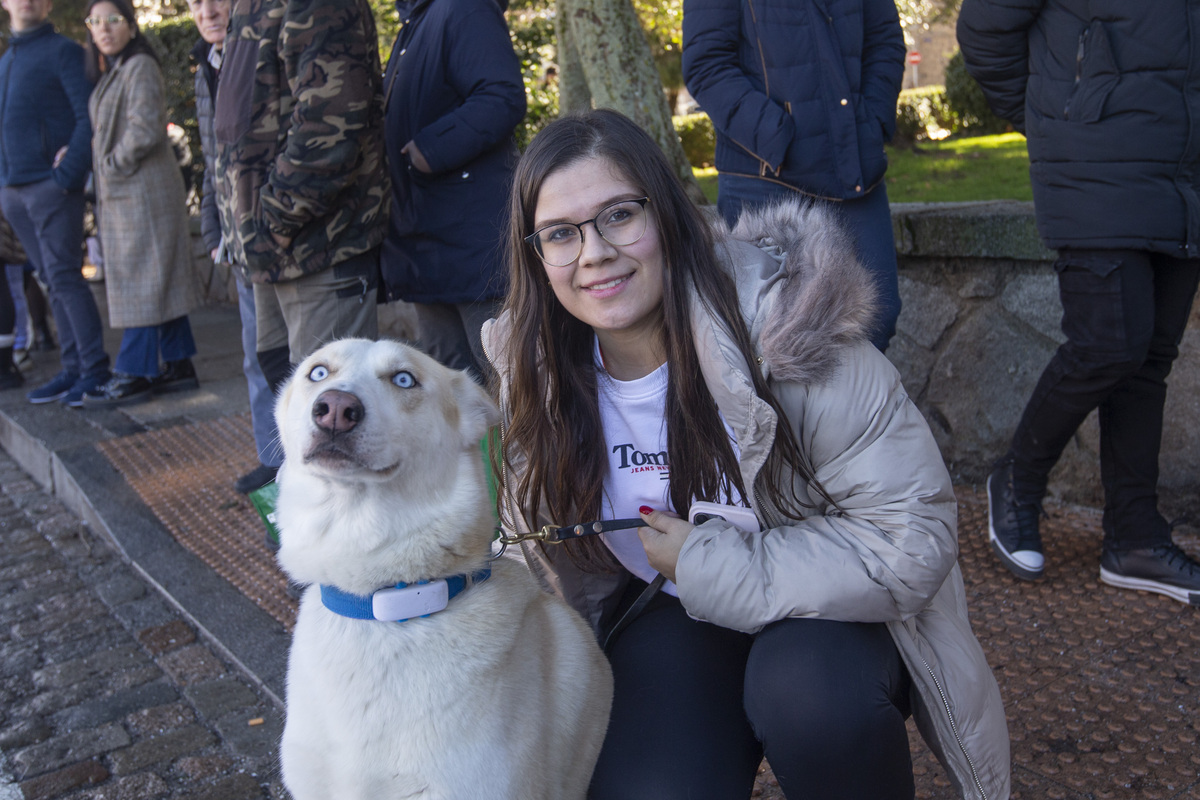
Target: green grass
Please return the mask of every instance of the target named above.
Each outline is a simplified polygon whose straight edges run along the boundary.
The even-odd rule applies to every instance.
[[[890,202],[954,202],[997,199],[1032,200],[1027,149],[1024,137],[1016,132],[997,135],[921,143],[918,152],[888,147],[889,166],[886,177]]]
[[[920,143],[919,152],[888,147],[889,167],[886,178],[890,202],[957,202],[979,200],[1010,199],[1027,201],[1032,199],[1028,170],[1028,156],[1024,137],[1016,133]],[[706,196],[715,204],[717,189],[717,174],[715,168],[693,170]]]

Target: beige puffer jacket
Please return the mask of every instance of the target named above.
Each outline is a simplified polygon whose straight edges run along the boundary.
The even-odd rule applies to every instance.
[[[736,230],[719,238],[737,285],[741,307],[760,352],[758,360],[822,486],[839,507],[830,506],[796,478],[799,494],[815,506],[802,520],[787,519],[755,490],[752,504],[765,532],[746,534],[717,519],[696,528],[681,551],[676,573],[680,599],[690,616],[750,633],[782,617],[806,617],[886,623],[913,679],[913,713],[920,730],[965,799],[1004,800],[1010,793],[1009,739],[999,690],[969,623],[961,573],[957,563],[956,504],[948,474],[925,420],[906,395],[895,368],[864,339],[875,295],[846,238],[821,209],[789,204],[742,218]],[[705,382],[737,438],[745,486],[755,486],[774,437],[778,416],[756,394],[746,364],[729,338],[697,300],[693,310],[696,343]],[[563,597],[599,628],[628,577],[582,573],[556,548],[528,548],[527,560],[548,589]],[[483,327],[487,353],[500,354],[509,326],[503,317]],[[507,365],[493,361],[503,382]],[[511,530],[514,514],[504,514]]]

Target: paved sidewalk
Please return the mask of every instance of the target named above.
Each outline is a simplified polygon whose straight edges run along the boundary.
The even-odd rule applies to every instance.
[[[0,798],[283,798],[275,776],[275,744],[280,730],[288,633],[296,606],[262,541],[263,528],[249,502],[231,489],[234,478],[257,463],[250,438],[236,308],[211,306],[190,315],[199,345],[200,390],[112,410],[72,410],[56,405],[30,406],[19,391],[0,392],[0,473]],[[1000,684],[1011,728],[1015,798],[1200,800],[1200,611],[1159,596],[1112,589],[1098,582],[1099,514],[1091,509],[1048,505],[1046,577],[1038,583],[1019,582],[998,566],[985,542],[986,499],[974,486],[959,486],[961,559],[973,624]],[[931,753],[912,736],[918,798],[941,800],[955,796]],[[57,354],[40,354],[29,385],[51,378],[57,368]],[[1200,553],[1200,530],[1184,526],[1175,531],[1178,542],[1194,554]],[[763,771],[754,796],[773,800],[782,796],[768,769]],[[116,353],[117,336],[107,333],[109,353]]]

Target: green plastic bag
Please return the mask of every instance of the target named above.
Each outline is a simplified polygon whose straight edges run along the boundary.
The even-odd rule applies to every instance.
[[[249,493],[249,498],[263,521],[267,530],[266,537],[267,545],[277,551],[280,542],[278,529],[276,525],[276,508],[279,488],[273,479],[272,481]]]

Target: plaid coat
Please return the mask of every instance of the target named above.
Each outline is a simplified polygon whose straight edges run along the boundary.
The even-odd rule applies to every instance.
[[[88,107],[93,129],[93,153],[100,237],[104,258],[107,299],[111,326],[117,328],[152,326],[186,315],[197,303],[197,279],[192,264],[190,239],[182,175],[167,136],[164,88],[160,68],[149,55],[139,53],[122,59],[102,77],[91,96]]]

